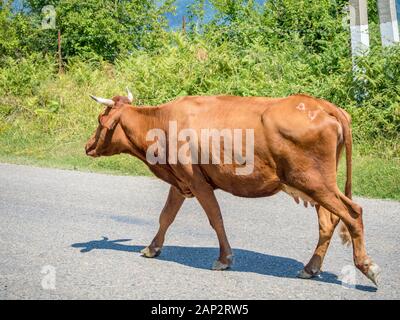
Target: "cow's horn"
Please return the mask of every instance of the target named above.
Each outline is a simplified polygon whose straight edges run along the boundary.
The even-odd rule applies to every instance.
[[[133,101],[133,95],[129,89],[130,88],[126,87],[127,95],[129,96],[127,96],[130,103],[134,102]]]
[[[107,99],[90,95],[91,98],[97,102],[106,106],[110,107],[114,106],[115,102],[113,100],[109,99]]]

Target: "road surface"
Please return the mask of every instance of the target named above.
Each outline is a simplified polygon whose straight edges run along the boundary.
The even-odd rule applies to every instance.
[[[158,216],[168,193],[168,185],[154,178],[118,176],[0,164],[0,299],[258,299],[400,299],[400,202],[355,198],[363,206],[368,251],[383,270],[378,289],[358,271],[353,274],[351,249],[342,246],[336,234],[326,257],[323,274],[316,280],[304,280],[296,278],[297,273],[309,259],[317,240],[317,221],[314,209],[301,207],[283,193],[270,198],[254,199],[238,198],[223,192],[216,192],[222,209],[229,240],[234,250],[235,262],[232,270],[221,272],[209,270],[218,253],[218,243],[205,215],[195,199],[188,199],[168,233],[165,247],[160,257],[153,259],[142,258],[138,252],[150,242],[158,227]],[[350,286],[353,280],[357,286]]]

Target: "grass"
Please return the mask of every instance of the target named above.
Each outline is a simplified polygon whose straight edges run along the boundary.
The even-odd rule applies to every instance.
[[[400,200],[400,161],[398,158],[388,159],[372,155],[362,155],[356,151],[353,155],[353,194],[356,195],[371,198],[389,199]],[[340,166],[338,179],[340,186],[344,186],[344,175],[345,177],[344,165],[345,161],[343,159]]]
[[[111,157],[105,157],[93,159],[87,156],[84,151],[84,141],[57,146],[51,146],[45,147],[31,146],[31,148],[5,154],[0,153],[0,162],[55,168],[93,172],[96,172],[119,175],[140,175],[147,176],[152,175],[145,165],[139,160],[131,156],[126,155],[122,155]]]

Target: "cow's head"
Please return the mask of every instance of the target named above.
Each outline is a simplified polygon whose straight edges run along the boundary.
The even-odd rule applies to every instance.
[[[127,106],[131,104],[133,100],[133,96],[127,87],[127,96],[116,96],[111,99],[108,99],[97,97],[90,95],[92,99],[101,104],[106,106],[106,108],[98,117],[98,122],[99,124],[96,130],[85,146],[85,150],[87,155],[92,157],[109,156],[127,151],[127,147],[129,143],[124,131],[120,123],[120,118],[122,113]]]

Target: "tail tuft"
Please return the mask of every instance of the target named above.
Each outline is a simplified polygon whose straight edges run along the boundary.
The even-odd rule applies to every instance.
[[[347,228],[343,222],[341,220],[340,225],[340,230],[339,234],[343,245],[349,247],[351,243],[351,236]]]

